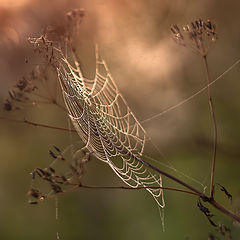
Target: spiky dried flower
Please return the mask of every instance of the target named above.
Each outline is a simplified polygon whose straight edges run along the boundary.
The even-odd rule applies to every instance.
[[[204,21],[202,19],[198,19],[183,27],[182,30],[175,24],[171,27],[171,30],[173,34],[173,38],[175,42],[182,46],[189,47],[195,52],[201,55],[202,56],[206,56],[210,49],[210,44],[216,41],[217,40],[216,25],[211,21],[210,20]]]

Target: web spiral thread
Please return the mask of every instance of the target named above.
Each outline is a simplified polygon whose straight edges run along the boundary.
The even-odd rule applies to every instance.
[[[142,159],[142,156],[147,138],[146,132],[138,121],[125,100],[119,91],[112,77],[104,60],[100,57],[96,47],[96,71],[94,79],[88,79],[84,77],[77,59],[73,52],[74,63],[70,64],[66,57],[62,55],[59,66],[57,68],[59,81],[61,86],[66,107],[70,118],[76,130],[88,149],[100,160],[108,164],[115,173],[128,185],[134,188],[143,186],[153,197],[161,210],[165,205],[163,196],[162,183],[162,176],[154,174],[137,159]],[[150,188],[153,187],[159,186],[159,188]]]

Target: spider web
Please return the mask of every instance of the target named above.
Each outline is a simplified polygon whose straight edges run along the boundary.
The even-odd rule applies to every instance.
[[[161,175],[155,175],[145,166],[139,161],[143,154],[145,144],[147,139],[147,135],[144,129],[136,118],[118,89],[112,77],[104,60],[100,57],[96,47],[96,71],[94,79],[89,79],[83,76],[79,62],[73,52],[73,63],[72,65],[63,54],[57,68],[59,81],[62,89],[64,101],[67,108],[69,117],[82,140],[86,145],[85,147],[91,152],[100,160],[108,164],[115,173],[128,185],[134,188],[143,186],[153,196],[159,207],[161,216],[163,216],[162,210],[165,205],[162,188],[162,179]],[[160,188],[150,188],[154,186]]]

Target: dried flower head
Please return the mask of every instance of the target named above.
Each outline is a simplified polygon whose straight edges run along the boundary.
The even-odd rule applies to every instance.
[[[174,41],[182,46],[189,47],[195,52],[201,55],[202,56],[206,56],[209,51],[211,43],[215,42],[217,38],[216,27],[216,25],[209,20],[205,21],[201,20],[203,19],[198,19],[183,27],[182,30],[175,24],[171,27],[171,30],[173,34],[173,37]]]

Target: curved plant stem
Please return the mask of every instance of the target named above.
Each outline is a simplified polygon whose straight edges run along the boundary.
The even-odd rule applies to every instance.
[[[210,78],[209,70],[208,66],[207,57],[205,54],[203,57],[205,69],[206,69],[206,75],[208,86],[208,98],[210,111],[214,129],[214,135],[213,152],[211,170],[210,194],[211,198],[213,198],[214,192],[214,181],[215,169],[216,161],[217,145],[217,141],[218,135],[216,119],[215,114],[214,108],[213,101],[211,93],[210,84],[211,83]]]

